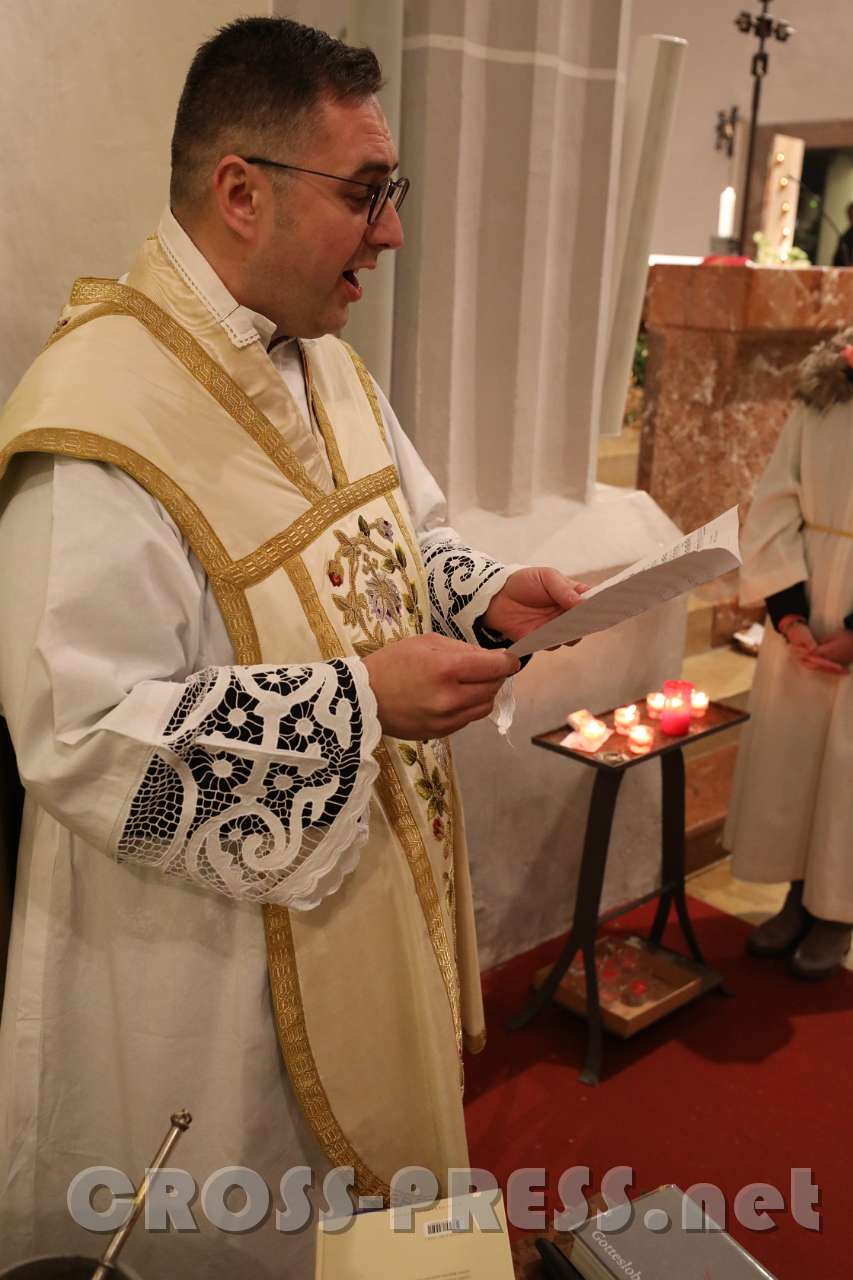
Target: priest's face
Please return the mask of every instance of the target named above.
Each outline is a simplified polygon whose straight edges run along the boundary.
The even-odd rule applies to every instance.
[[[398,214],[390,199],[373,225],[367,222],[371,193],[364,187],[313,174],[270,169],[269,206],[250,269],[255,308],[275,321],[280,334],[309,338],[339,331],[345,324],[350,306],[361,298],[364,271],[373,270],[381,251],[400,248],[404,239]],[[295,156],[282,144],[282,155],[269,153],[265,158],[371,184],[381,183],[396,167],[397,157],[387,122],[376,98],[357,101],[323,101],[317,108],[316,119]]]

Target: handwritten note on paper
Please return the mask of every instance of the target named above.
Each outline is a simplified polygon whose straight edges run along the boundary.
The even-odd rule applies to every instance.
[[[680,539],[664,552],[638,562],[586,592],[578,605],[512,645],[510,651],[520,657],[601,631],[685,593],[706,582],[740,566],[737,507],[733,507],[715,520]]]

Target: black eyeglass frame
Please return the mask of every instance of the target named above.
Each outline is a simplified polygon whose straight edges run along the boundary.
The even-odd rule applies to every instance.
[[[367,215],[367,225],[375,225],[389,199],[398,212],[410,187],[410,180],[404,177],[395,180],[389,175],[379,184],[369,183],[351,178],[279,162],[256,156],[241,157],[245,163],[263,165],[322,177],[362,187],[371,192],[371,199]]]

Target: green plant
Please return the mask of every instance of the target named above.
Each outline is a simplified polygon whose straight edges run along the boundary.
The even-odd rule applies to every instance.
[[[760,265],[788,267],[799,267],[811,265],[809,257],[802,249],[795,245],[788,250],[782,249],[775,245],[762,232],[755,232],[753,238],[756,248],[755,261]]]

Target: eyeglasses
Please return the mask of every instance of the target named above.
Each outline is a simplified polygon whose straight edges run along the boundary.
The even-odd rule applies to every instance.
[[[370,192],[370,202],[367,215],[367,225],[373,225],[378,221],[389,199],[396,211],[400,209],[410,186],[408,178],[393,179],[389,174],[381,183],[373,184],[350,178],[274,161],[256,156],[242,157],[246,163],[267,166],[319,176],[361,187]]]

